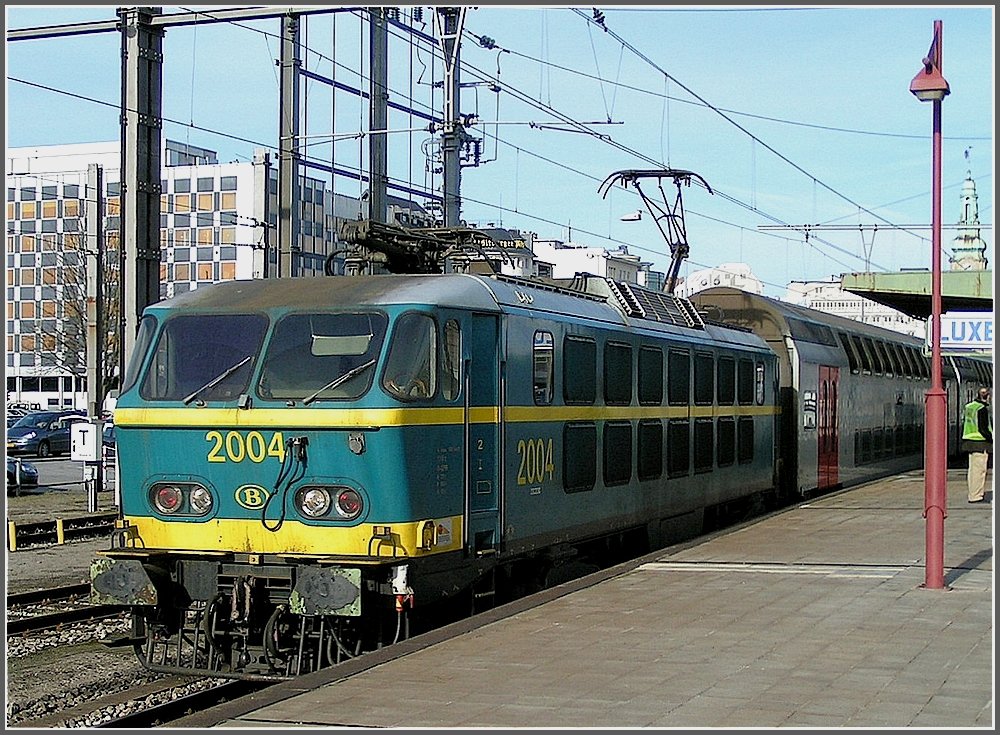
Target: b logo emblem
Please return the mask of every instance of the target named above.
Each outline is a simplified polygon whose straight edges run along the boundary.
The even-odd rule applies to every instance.
[[[265,504],[269,496],[268,491],[261,486],[253,485],[244,485],[235,490],[235,498],[237,503],[244,508],[252,510],[262,508]]]

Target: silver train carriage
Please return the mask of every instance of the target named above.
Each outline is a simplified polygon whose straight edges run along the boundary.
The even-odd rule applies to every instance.
[[[777,354],[780,366],[782,481],[785,490],[805,496],[923,466],[925,393],[930,384],[930,361],[919,338],[728,287],[712,287],[690,297],[705,318],[745,327],[760,335]],[[992,363],[984,358],[943,357],[942,373],[948,406],[948,457],[959,457],[963,407],[979,385],[992,385]]]
[[[149,669],[248,678],[290,678],[405,637],[416,614],[441,602],[478,610],[511,589],[533,589],[556,580],[572,559],[630,553],[701,533],[723,513],[775,488],[779,361],[764,340],[744,329],[706,324],[687,301],[597,277],[575,290],[509,278],[451,274],[371,276],[229,282],[209,286],[147,307],[116,411],[121,503],[120,531],[92,567],[92,599],[131,606],[135,625],[128,641]]]

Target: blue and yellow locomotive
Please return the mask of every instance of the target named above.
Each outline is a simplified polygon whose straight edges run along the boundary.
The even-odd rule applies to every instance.
[[[473,609],[490,604],[503,589],[544,585],[567,559],[655,547],[702,532],[715,514],[777,488],[778,358],[762,339],[746,329],[705,322],[687,300],[593,276],[575,289],[494,275],[438,274],[237,281],[204,287],[146,308],[116,410],[122,515],[111,546],[92,566],[93,599],[131,606],[134,624],[131,644],[151,670],[271,679],[306,673],[408,635],[414,614],[446,602]]]

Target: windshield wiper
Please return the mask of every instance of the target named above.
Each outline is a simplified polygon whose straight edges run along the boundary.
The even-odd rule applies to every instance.
[[[188,404],[204,391],[218,384],[227,377],[231,375],[249,361],[250,361],[253,355],[248,355],[242,360],[224,371],[216,377],[193,392],[183,399],[183,404]]]
[[[339,376],[329,383],[325,385],[303,400],[303,405],[307,405],[316,399],[320,393],[335,388],[347,380],[357,375],[367,368],[372,367],[377,360],[373,359],[354,368]]]

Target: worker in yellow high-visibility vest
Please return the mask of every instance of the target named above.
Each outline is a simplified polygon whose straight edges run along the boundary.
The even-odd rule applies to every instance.
[[[985,501],[986,479],[990,453],[993,452],[992,415],[989,403],[990,395],[990,388],[980,387],[976,398],[969,402],[964,409],[964,420],[962,449],[969,453],[968,478],[968,503],[980,503]]]

